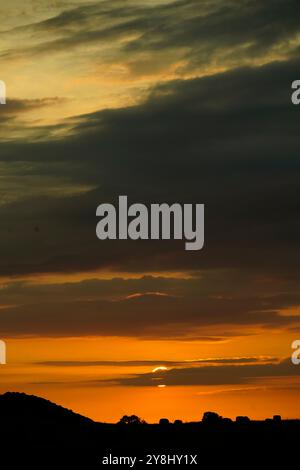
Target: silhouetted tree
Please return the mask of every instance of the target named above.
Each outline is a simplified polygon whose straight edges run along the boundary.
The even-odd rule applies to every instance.
[[[129,415],[131,416],[124,415],[120,420],[118,423],[119,424],[132,425],[146,424],[146,422],[139,417],[135,415]]]
[[[222,417],[218,415],[218,413],[208,411],[203,414],[202,422],[206,424],[213,425],[220,423],[222,421]]]

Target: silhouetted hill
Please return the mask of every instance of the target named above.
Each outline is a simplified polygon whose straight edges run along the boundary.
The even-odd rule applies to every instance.
[[[95,424],[92,420],[42,398],[21,393],[8,392],[0,396],[0,442],[2,457],[3,459],[3,448],[7,450],[10,462],[12,458],[31,461],[36,457],[45,453],[49,460],[56,455],[62,455],[64,452],[71,457],[76,454],[77,449],[88,448],[91,436],[94,432]]]
[[[279,416],[265,421],[251,421],[245,416],[237,417],[236,421],[221,418],[217,413],[206,412],[201,422],[183,423],[178,419],[173,425],[164,417],[159,424],[147,424],[134,416],[124,416],[120,424],[95,423],[91,420],[42,398],[19,393],[6,393],[0,396],[0,446],[2,463],[7,456],[11,469],[16,460],[18,464],[37,463],[39,468],[45,468],[40,462],[52,463],[52,468],[61,468],[62,463],[67,463],[69,469],[72,464],[82,464],[84,469],[102,467],[103,457],[136,456],[135,467],[144,467],[149,454],[156,455],[197,455],[198,466],[208,465],[212,468],[225,464],[231,468],[239,468],[245,463],[259,466],[263,463],[268,466],[284,461],[284,469],[289,461],[293,464],[297,457],[300,434],[300,420],[282,421]],[[130,466],[124,464],[125,469]]]
[[[82,416],[70,410],[55,404],[48,400],[32,395],[28,395],[24,393],[8,392],[0,396],[0,412],[1,420],[14,420],[20,422],[30,420],[30,425],[41,422],[48,422],[80,424],[89,424],[94,422],[90,419]]]

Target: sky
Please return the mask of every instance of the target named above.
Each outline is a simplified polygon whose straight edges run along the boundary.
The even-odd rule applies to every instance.
[[[0,79],[7,83],[7,104],[0,107],[0,338],[7,343],[7,364],[0,367],[0,394],[9,390],[37,394],[99,421],[116,422],[123,414],[136,414],[147,421],[156,423],[160,418],[198,420],[209,410],[227,416],[247,415],[256,420],[279,414],[286,418],[300,417],[299,367],[291,364],[292,342],[300,338],[299,249],[300,224],[299,219],[299,109],[291,104],[291,83],[299,77],[300,39],[299,23],[300,5],[297,0],[172,0],[28,1],[13,0],[1,3],[0,48],[1,66]],[[184,251],[184,241],[148,240],[99,241],[96,236],[96,207],[103,202],[115,203],[123,193],[134,203],[205,203],[205,245],[202,251]]]

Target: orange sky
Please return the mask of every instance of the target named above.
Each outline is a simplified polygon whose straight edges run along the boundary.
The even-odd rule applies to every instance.
[[[269,334],[259,334],[246,337],[239,337],[217,344],[193,341],[157,341],[120,338],[72,338],[52,339],[48,338],[7,340],[8,364],[1,369],[2,376],[0,391],[14,390],[42,396],[99,421],[115,422],[124,414],[136,414],[150,422],[156,422],[164,416],[170,419],[198,420],[206,410],[211,410],[232,418],[241,414],[246,414],[253,418],[260,419],[280,413],[287,418],[298,418],[300,410],[297,398],[299,380],[296,376],[292,381],[288,378],[267,379],[259,379],[253,383],[244,385],[195,386],[169,386],[162,388],[157,386],[141,387],[127,387],[116,385],[102,385],[94,381],[150,372],[155,368],[151,365],[133,366],[108,365],[68,366],[38,364],[45,361],[121,361],[148,360],[167,361],[208,359],[224,357],[228,358],[261,356],[261,360],[274,357],[286,357],[290,352],[288,346],[294,337],[277,331]],[[159,371],[152,374],[159,376]]]

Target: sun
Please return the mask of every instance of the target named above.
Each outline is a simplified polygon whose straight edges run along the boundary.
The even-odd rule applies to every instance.
[[[163,366],[160,366],[155,368],[151,371],[154,373],[158,371],[167,370],[167,367]]]

